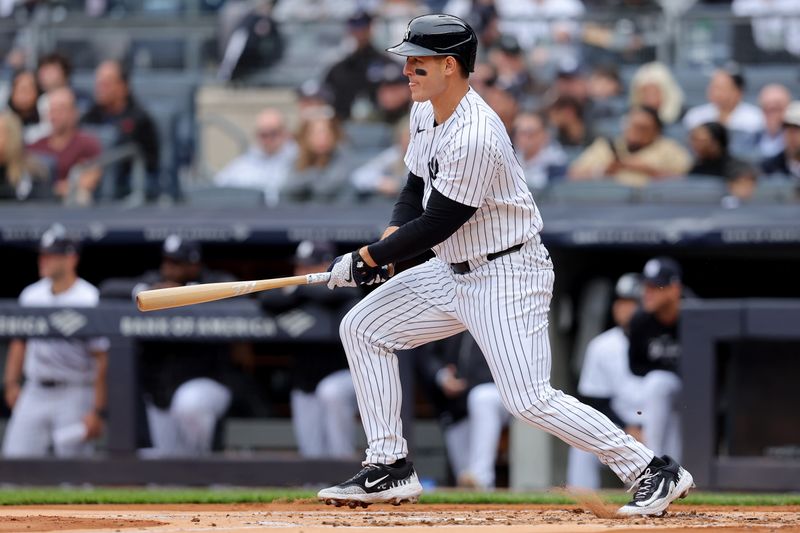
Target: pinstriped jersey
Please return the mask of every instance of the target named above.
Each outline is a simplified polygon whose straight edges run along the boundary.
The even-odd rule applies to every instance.
[[[422,206],[426,206],[433,188],[451,200],[477,208],[475,214],[450,237],[432,249],[441,260],[450,263],[463,262],[507,249],[534,237],[542,228],[542,220],[526,183],[524,173],[516,157],[504,125],[496,114],[471,87],[453,113],[444,123],[435,125],[433,107],[430,102],[414,103],[411,111],[410,130],[410,141],[405,157],[405,162],[410,171],[423,179],[425,186]]]

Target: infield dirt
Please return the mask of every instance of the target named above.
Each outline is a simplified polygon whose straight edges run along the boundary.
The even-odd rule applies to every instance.
[[[399,507],[381,505],[357,510],[330,508],[315,502],[294,502],[290,503],[219,505],[105,505],[0,507],[0,532],[106,531],[123,533],[145,531],[164,533],[212,531],[227,532],[245,532],[277,529],[294,533],[329,532],[334,529],[381,530],[395,529],[404,533],[430,532],[431,528],[444,527],[449,533],[596,532],[606,531],[733,532],[759,533],[764,532],[800,532],[800,506],[774,507],[744,507],[674,506],[666,517],[627,519],[599,518],[588,509],[577,506],[503,505],[410,505]]]

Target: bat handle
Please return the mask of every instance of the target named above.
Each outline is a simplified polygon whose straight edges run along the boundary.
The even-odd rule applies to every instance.
[[[321,273],[314,273],[305,275],[306,280],[306,284],[318,284],[327,283],[331,276],[331,272],[325,272]]]

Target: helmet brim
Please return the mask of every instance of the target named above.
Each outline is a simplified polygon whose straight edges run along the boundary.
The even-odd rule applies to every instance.
[[[448,54],[448,53],[437,52],[423,47],[419,45],[404,41],[397,45],[386,49],[387,52],[406,57],[418,57],[441,56],[453,55],[452,53]]]

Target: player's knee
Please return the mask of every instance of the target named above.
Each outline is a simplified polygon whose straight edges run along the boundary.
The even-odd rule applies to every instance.
[[[479,409],[483,407],[494,407],[501,404],[501,400],[497,388],[491,383],[477,385],[470,391],[467,398],[468,408],[471,411]]]
[[[343,388],[339,382],[331,380],[322,380],[316,388],[316,393],[320,401],[322,401],[324,405],[335,404],[339,404],[347,400],[349,394],[347,390]]]

